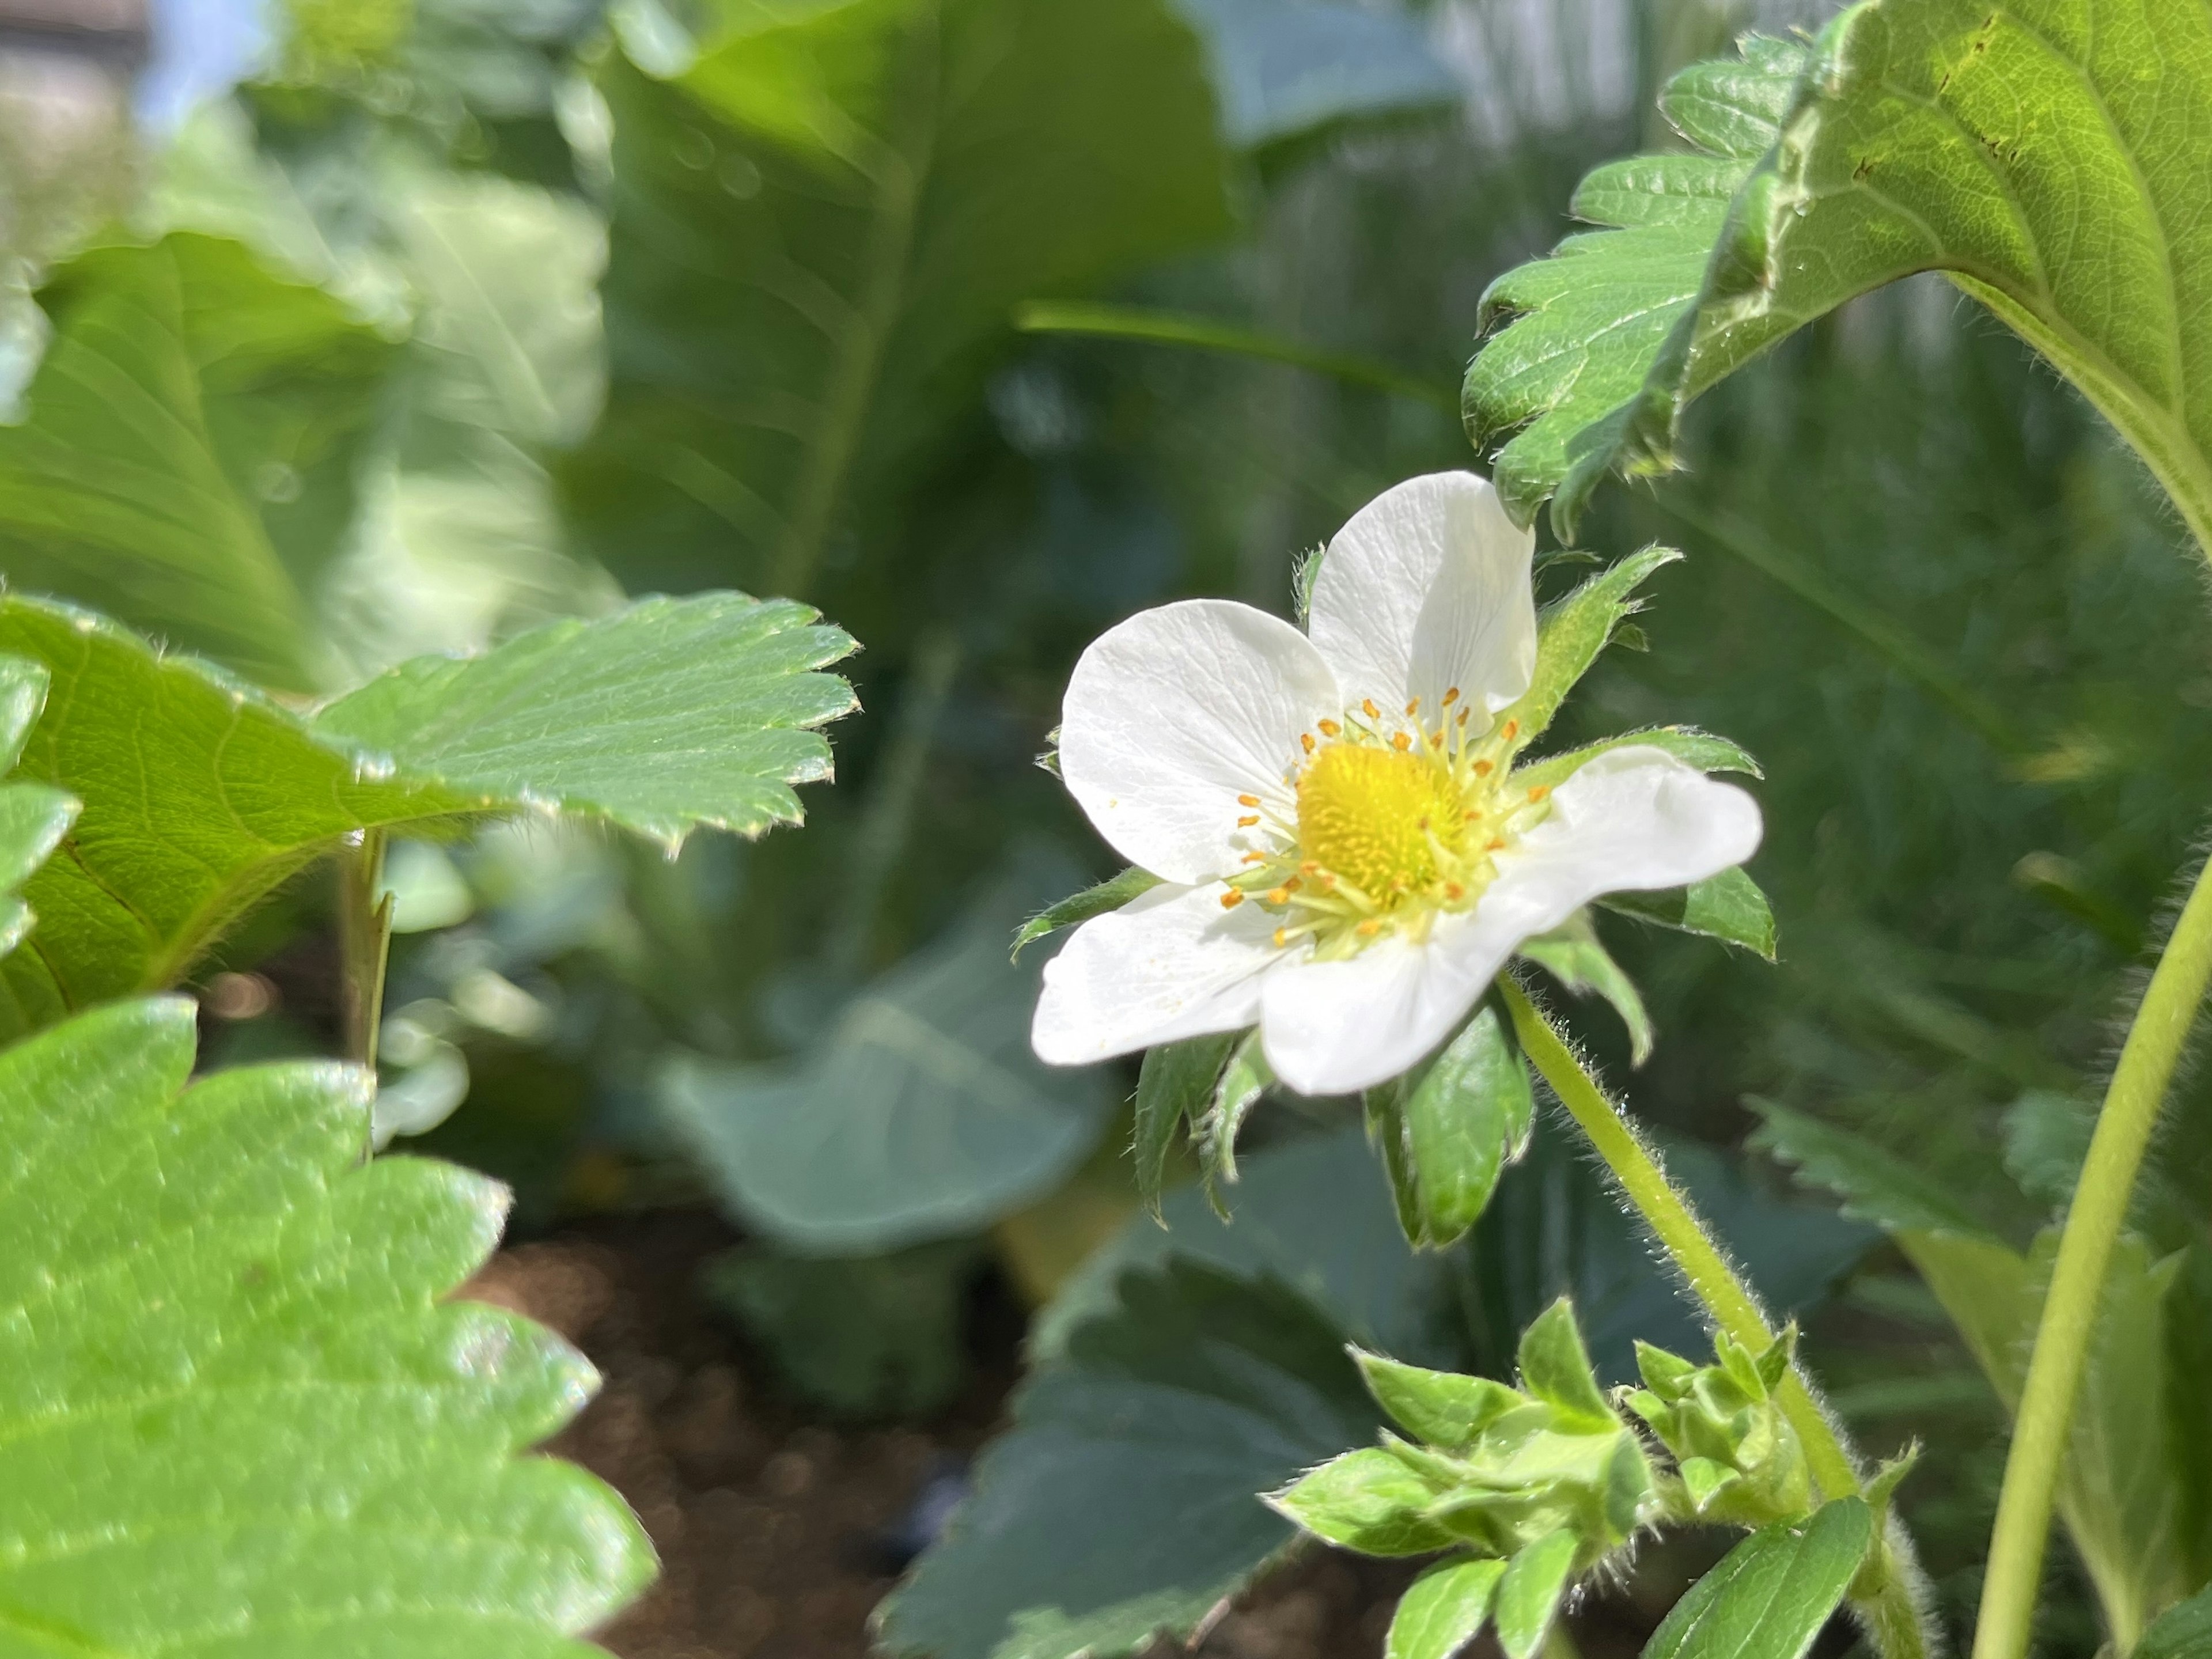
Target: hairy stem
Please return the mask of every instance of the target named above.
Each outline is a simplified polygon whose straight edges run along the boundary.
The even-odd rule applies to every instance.
[[[2139,1170],[2169,1084],[2212,977],[2212,863],[2201,871],[2136,1012],[2112,1079],[2061,1237],[2028,1366],[2004,1474],[1977,1623],[1973,1659],[2022,1659],[2028,1649],[2056,1489],[2106,1275]]]
[[[391,933],[392,896],[381,890],[386,833],[379,828],[362,830],[360,842],[342,854],[339,872],[339,927],[343,981],[342,991],[346,1058],[374,1070],[386,970]]]
[[[1509,975],[1497,981],[1522,1048],[1613,1174],[1623,1194],[1670,1258],[1717,1328],[1754,1352],[1769,1345],[1776,1335],[1754,1297],[1684,1196],[1672,1185],[1650,1147],[1631,1127],[1566,1041]],[[1854,1607],[1883,1659],[1923,1659],[1935,1649],[1915,1587],[1919,1579],[1909,1538],[1892,1517],[1855,1591]],[[1777,1401],[1797,1435],[1824,1500],[1861,1492],[1859,1462],[1794,1365],[1777,1393]]]

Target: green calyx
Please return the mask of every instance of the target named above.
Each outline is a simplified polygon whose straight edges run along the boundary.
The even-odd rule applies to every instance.
[[[1621,1402],[1644,1421],[1674,1459],[1682,1518],[1756,1527],[1802,1517],[1814,1507],[1811,1476],[1801,1442],[1772,1395],[1789,1370],[1797,1334],[1793,1325],[1757,1354],[1723,1333],[1716,1338],[1716,1364],[1700,1366],[1648,1344],[1638,1343],[1638,1357],[1644,1387],[1624,1391]]]

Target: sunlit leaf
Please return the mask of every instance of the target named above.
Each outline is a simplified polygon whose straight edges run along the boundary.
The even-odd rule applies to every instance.
[[[1873,1513],[1862,1500],[1850,1497],[1826,1504],[1805,1522],[1772,1523],[1740,1543],[1679,1601],[1646,1645],[1644,1659],[1802,1659],[1842,1600],[1874,1539]]]
[[[1601,907],[1678,931],[1715,939],[1745,948],[1771,962],[1777,951],[1777,930],[1771,910],[1760,888],[1747,872],[1738,866],[1683,888],[1658,892],[1615,892],[1596,901]]]
[[[1404,1592],[1394,1613],[1386,1640],[1384,1659],[1451,1659],[1470,1643],[1486,1621],[1505,1563],[1495,1559],[1449,1559],[1427,1570]]]

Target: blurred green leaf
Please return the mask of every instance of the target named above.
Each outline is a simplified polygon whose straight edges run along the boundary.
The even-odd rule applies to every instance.
[[[1735,192],[1775,141],[1810,49],[1800,42],[1750,34],[1741,42],[1741,61],[1694,64],[1669,82],[1660,106],[1693,151],[1640,156],[1601,167],[1583,181],[1571,206],[1575,217],[1607,228],[1568,237],[1550,257],[1506,271],[1483,295],[1483,319],[1506,319],[1469,366],[1463,393],[1468,432],[1479,447],[1520,428],[1492,459],[1492,477],[1514,517],[1525,523],[1554,495],[1553,525],[1567,542],[1591,492],[1623,452],[1650,379],[1680,323],[1692,313]],[[1706,386],[1788,329],[1769,321],[1734,328],[1715,326],[1698,360],[1697,387]]]
[[[1856,1497],[1826,1504],[1806,1522],[1773,1523],[1741,1541],[1680,1600],[1644,1649],[1644,1659],[1802,1659],[1843,1599],[1874,1538],[1873,1512]]]
[[[353,746],[365,771],[395,775],[490,805],[523,803],[607,820],[673,848],[702,824],[752,836],[802,816],[791,785],[830,775],[829,744],[815,729],[857,706],[843,680],[814,672],[849,654],[854,642],[801,605],[726,593],[641,600],[606,618],[550,623],[477,658],[417,658],[326,707],[312,721],[317,735]]]
[[[6,1023],[30,1030],[86,1005],[177,982],[222,934],[276,886],[363,829],[540,810],[608,818],[673,840],[694,822],[763,830],[787,808],[777,769],[818,775],[825,745],[815,733],[769,726],[834,713],[848,695],[835,678],[799,674],[845,645],[802,608],[710,594],[686,602],[649,601],[599,623],[555,624],[482,659],[433,659],[404,667],[306,723],[289,709],[193,658],[159,658],[143,641],[89,613],[14,596],[0,598],[0,650],[42,662],[54,681],[50,705],[25,744],[19,775],[67,790],[85,805],[60,857],[33,876],[26,894],[44,919],[35,946],[5,964]],[[664,757],[690,753],[704,730],[727,761],[671,773]]]
[[[1893,1230],[1905,1229],[1985,1239],[1990,1231],[1964,1209],[1943,1184],[1874,1143],[1848,1131],[1755,1096],[1745,1101],[1763,1120],[1751,1143],[1790,1167],[1800,1184],[1832,1192],[1843,1200],[1843,1213]]]
[[[1178,1130],[1202,1117],[1210,1108],[1230,1055],[1239,1042],[1238,1034],[1233,1032],[1203,1036],[1153,1047],[1143,1057],[1134,1103],[1133,1170],[1140,1199],[1156,1218],[1159,1217],[1162,1185]]]
[[[349,1652],[392,1659],[580,1659],[599,1650],[574,1638],[632,1599],[652,1573],[651,1547],[619,1498],[576,1467],[520,1454],[571,1419],[597,1380],[580,1355],[524,1318],[448,1297],[497,1243],[505,1194],[481,1176],[420,1159],[362,1160],[369,1126],[366,1074],[319,1062],[232,1070],[192,1083],[195,1011],[188,1000],[137,1000],[87,1015],[0,1054],[0,1133],[13,1150],[0,1219],[0,1291],[23,1310],[0,1345],[2,1594],[25,1650],[143,1655],[188,1646],[276,1652],[338,1631]]]
[[[932,1243],[889,1255],[813,1259],[788,1255],[757,1245],[743,1246],[711,1259],[702,1271],[706,1293],[734,1314],[794,1389],[809,1401],[845,1417],[918,1419],[939,1411],[958,1390],[969,1370],[963,1323],[965,1294],[981,1254],[974,1243],[963,1240]]]
[[[2154,1263],[2139,1240],[2123,1238],[2107,1274],[2091,1358],[2076,1405],[2057,1499],[2059,1513],[2099,1597],[2115,1647],[2128,1651],[2152,1620],[2196,1587],[2185,1528],[2185,1494],[2174,1435],[2191,1432],[2174,1409],[2201,1394],[2201,1379],[2171,1369],[2165,1332],[2170,1291],[2183,1262],[2179,1255]],[[2056,1230],[2042,1233],[2027,1257],[1985,1237],[1904,1230],[1897,1239],[1950,1316],[2008,1413],[2016,1411],[2057,1245]]]
[[[1159,878],[1133,866],[1112,878],[1053,904],[1025,921],[1014,935],[1012,956],[1017,959],[1026,947],[1051,933],[1120,908],[1159,884]]]
[[[12,583],[79,600],[277,687],[304,691],[317,678],[307,599],[337,549],[355,503],[351,474],[395,348],[322,290],[271,275],[240,244],[180,233],[147,246],[98,247],[60,269],[42,294],[56,333],[29,391],[30,419],[0,431],[0,558]]]
[[[2204,1659],[2212,1653],[2212,1588],[2200,1592],[2165,1612],[2145,1632],[2129,1659]]]
[[[613,244],[605,289],[615,378],[606,419],[565,472],[570,501],[594,547],[617,571],[650,585],[737,580],[784,593],[812,592],[832,542],[875,545],[896,533],[896,488],[920,477],[979,407],[983,371],[1011,337],[1011,312],[1022,301],[1067,296],[1142,263],[1217,238],[1227,230],[1222,159],[1197,44],[1158,0],[853,0],[848,4],[733,13],[664,82],[619,57],[599,76],[615,119]]]
[[[1771,962],[1777,954],[1777,932],[1772,913],[1763,892],[1748,873],[1738,866],[1684,888],[1659,892],[1620,892],[1606,895],[1596,902],[1601,907],[1680,932],[1712,938],[1747,949]]]
[[[744,1218],[788,1248],[811,1254],[868,1254],[978,1230],[1054,1186],[1084,1160],[1103,1133],[1111,1103],[1106,1077],[1095,1070],[1048,1067],[1036,1059],[1028,1036],[1042,969],[1009,964],[1003,943],[1013,921],[1035,904],[1029,877],[990,893],[951,935],[902,963],[853,1000],[817,1045],[793,1064],[732,1066],[689,1057],[672,1061],[659,1087],[661,1108],[702,1163],[719,1194]]]
[[[1486,1620],[1504,1564],[1496,1559],[1448,1559],[1425,1571],[1401,1596],[1387,1635],[1384,1659],[1453,1659],[1470,1643]]]
[[[1157,1631],[1182,1635],[1292,1540],[1293,1528],[1254,1497],[1374,1435],[1376,1416],[1335,1330],[1304,1298],[1269,1280],[1240,1281],[1187,1260],[1121,1277],[1114,1300],[1076,1326],[1060,1356],[1036,1369],[1013,1396],[1013,1428],[983,1453],[972,1491],[912,1576],[878,1611],[878,1638],[889,1652],[945,1659],[1057,1659],[1082,1651],[1105,1659],[1143,1650]]]
[[[77,801],[62,791],[36,784],[13,782],[0,786],[0,957],[15,951],[35,921],[32,909],[17,894],[55,849],[79,812]],[[45,707],[49,681],[42,665],[18,658],[0,656],[0,775],[12,771],[34,722]]]

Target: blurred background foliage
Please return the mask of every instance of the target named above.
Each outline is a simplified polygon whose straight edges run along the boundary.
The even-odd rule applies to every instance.
[[[1293,561],[1389,482],[1468,461],[1455,392],[1485,284],[1553,243],[1587,167],[1667,137],[1651,106],[1663,76],[1746,28],[1817,21],[1822,8],[1694,0],[282,0],[255,29],[204,4],[162,10],[133,118],[131,50],[108,60],[0,11],[0,568],[306,698],[424,650],[465,650],[635,592],[727,586],[805,599],[860,638],[860,698],[804,835],[693,840],[678,859],[545,825],[394,851],[398,924],[385,1039],[384,1128],[513,1182],[526,1231],[597,1210],[714,1201],[750,1236],[710,1282],[802,1391],[847,1413],[925,1413],[957,1384],[965,1287],[993,1272],[1032,1303],[1079,1293],[1091,1251],[1146,1251],[1121,1153],[1133,1068],[1052,1074],[1025,1048],[1037,954],[1006,962],[1015,922],[1113,865],[1035,757],[1081,645],[1130,611],[1184,593],[1222,593],[1286,612]],[[1601,559],[1661,540],[1692,556],[1658,581],[1642,653],[1615,652],[1570,713],[1561,742],[1651,720],[1702,724],[1763,758],[1768,839],[1754,866],[1782,923],[1779,967],[1609,921],[1662,1034],[1632,1098],[1673,1135],[1733,1148],[1765,1098],[1856,1127],[1919,1167],[1993,1229],[2023,1241],[2069,1190],[2119,1008],[2197,833],[2212,736],[2198,575],[2152,487],[2079,400],[1949,288],[1913,281],[1817,325],[1697,407],[1682,477],[1602,495],[1583,540]],[[1998,1459],[1998,1407],[1900,1257],[1871,1254],[1817,1320],[1808,1351],[1872,1445],[1931,1437],[1946,1465],[1906,1489],[1950,1615],[1963,1616]],[[325,1047],[334,967],[324,893],[301,889],[209,972],[205,996],[226,1058]],[[2142,1220],[2155,1249],[2203,1251],[2212,1083],[2189,1084]],[[1475,1274],[1506,1273],[1552,1224],[1534,1170],[1470,1245]],[[1219,351],[1072,331],[1057,300],[1201,319]],[[1777,1170],[1739,1169],[1750,1261],[1793,1228]],[[1329,1127],[1331,1109],[1279,1104],[1256,1119],[1255,1146]],[[1866,1252],[1857,1234],[1830,1241],[1799,1302]],[[1452,1352],[1503,1352],[1463,1299]],[[1587,1035],[1622,1079],[1626,1040],[1594,1009]],[[2078,1607],[2052,1639],[2094,1645]]]

